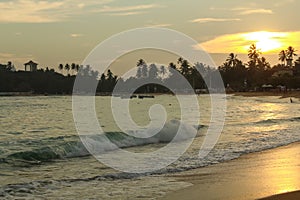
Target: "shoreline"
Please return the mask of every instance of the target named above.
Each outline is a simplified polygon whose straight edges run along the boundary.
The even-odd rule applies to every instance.
[[[295,91],[279,92],[273,92],[269,91],[271,92],[237,92],[229,93],[236,96],[251,97],[255,97],[272,96],[277,96],[281,98],[296,98],[300,100],[300,91]]]
[[[280,92],[268,91],[266,92],[234,92],[226,93],[227,95],[231,95],[247,97],[256,97],[273,96],[277,96],[281,98],[296,98],[300,100],[300,91],[294,91]],[[71,96],[74,94],[53,94],[49,93],[41,94],[30,92],[0,92],[0,97],[7,97],[22,96],[26,97],[39,96]],[[175,94],[167,93],[135,93],[132,95],[152,95],[156,96],[163,95],[173,95]],[[110,93],[96,93],[95,96],[114,96]],[[209,93],[205,94],[206,93],[195,94],[197,95],[209,95]],[[191,94],[187,94],[185,95],[189,95]]]
[[[173,192],[167,193],[161,200],[178,200],[182,199],[193,200],[204,199],[245,200],[261,199],[265,200],[280,199],[292,199],[296,195],[300,195],[300,192],[294,192],[300,190],[300,175],[299,171],[300,161],[300,142],[296,142],[288,145],[245,155],[233,160],[222,163],[177,174],[171,176],[178,181],[190,183],[193,185],[192,186]]]

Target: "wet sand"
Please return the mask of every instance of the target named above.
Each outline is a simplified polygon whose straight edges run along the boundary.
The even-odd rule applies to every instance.
[[[291,192],[300,190],[300,143],[295,143],[290,145],[260,152],[248,154],[237,159],[203,168],[193,170],[172,176],[181,181],[192,183],[193,186],[167,194],[163,199],[168,200],[179,200],[183,199],[190,200],[198,200],[202,199],[207,200],[213,199],[236,200],[261,199],[259,198],[270,197],[267,199],[295,199],[299,199],[299,193],[288,193]],[[282,194],[286,194],[279,196],[274,196],[272,195]]]

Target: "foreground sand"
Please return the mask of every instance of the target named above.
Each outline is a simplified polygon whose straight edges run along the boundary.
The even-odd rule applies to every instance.
[[[216,199],[240,200],[247,199],[258,199],[274,195],[300,190],[300,143],[296,143],[288,146],[256,153],[249,154],[228,162],[194,170],[177,175],[173,175],[178,180],[192,183],[193,186],[166,195],[163,199],[168,200],[196,200],[205,199],[203,200]],[[299,199],[299,193],[292,193],[281,196],[277,196],[269,197],[269,199]]]

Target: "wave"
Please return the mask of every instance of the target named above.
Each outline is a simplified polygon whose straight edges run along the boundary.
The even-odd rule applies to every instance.
[[[19,143],[27,144],[36,144],[33,146],[39,146],[36,148],[24,151],[12,153],[6,156],[2,161],[8,162],[15,161],[22,161],[30,163],[38,163],[50,161],[58,159],[81,157],[90,155],[90,154],[84,145],[80,140],[78,136],[69,136],[63,137],[62,136],[55,138],[48,138],[43,140],[37,141],[19,141]],[[81,136],[84,140],[94,144],[98,148],[97,152],[101,153],[115,150],[118,148],[126,148],[159,143],[166,143],[172,141],[176,134],[179,126],[181,122],[177,120],[172,120],[167,122],[160,132],[153,136],[148,138],[137,138],[126,134],[121,132],[108,132],[102,135],[93,135]],[[177,139],[177,141],[180,141],[192,138],[196,135],[192,134],[198,131],[204,125],[192,126],[186,124],[182,124],[183,130],[185,134],[181,134]],[[107,143],[107,138],[111,142]]]
[[[277,118],[271,119],[261,120],[253,123],[256,124],[268,124],[286,122],[295,122],[300,121],[300,117],[294,117],[290,118]]]

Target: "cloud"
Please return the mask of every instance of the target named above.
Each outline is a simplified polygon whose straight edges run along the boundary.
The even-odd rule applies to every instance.
[[[240,19],[234,18],[199,18],[197,19],[192,20],[189,22],[196,23],[203,23],[216,22],[220,22],[235,21],[240,21]]]
[[[99,9],[95,9],[93,12],[105,13],[106,14],[116,16],[123,16],[136,15],[143,14],[147,12],[147,10],[159,7],[161,7],[160,5],[154,4],[141,4],[143,5],[127,6],[119,7],[103,6],[103,7]]]
[[[69,35],[71,36],[69,37],[76,38],[84,36],[82,35],[84,34],[73,33]]]
[[[107,15],[114,16],[125,16],[138,15],[146,13],[146,12],[137,11],[135,12],[123,12],[117,13],[119,12],[114,13],[110,13]]]
[[[239,13],[239,15],[244,15],[259,14],[273,14],[273,11],[269,9],[246,9],[248,10],[244,10]]]
[[[150,27],[169,27],[173,25],[171,24],[150,24],[146,26]]]
[[[0,23],[45,23],[61,21],[67,20],[70,16],[82,14],[84,12],[84,8],[97,6],[105,4],[114,1],[112,0],[96,0],[86,1],[83,3],[79,0],[70,0],[54,1],[46,0],[42,1],[34,0],[14,0],[10,1],[4,1],[0,2]]]
[[[158,23],[152,20],[149,20],[145,26],[146,27],[168,27],[172,26],[172,24],[166,23]]]
[[[153,4],[145,4],[143,5],[129,6],[119,7],[115,7],[105,6],[98,10],[100,12],[126,12],[131,11],[144,10],[153,8],[158,7],[159,7],[159,5]]]

